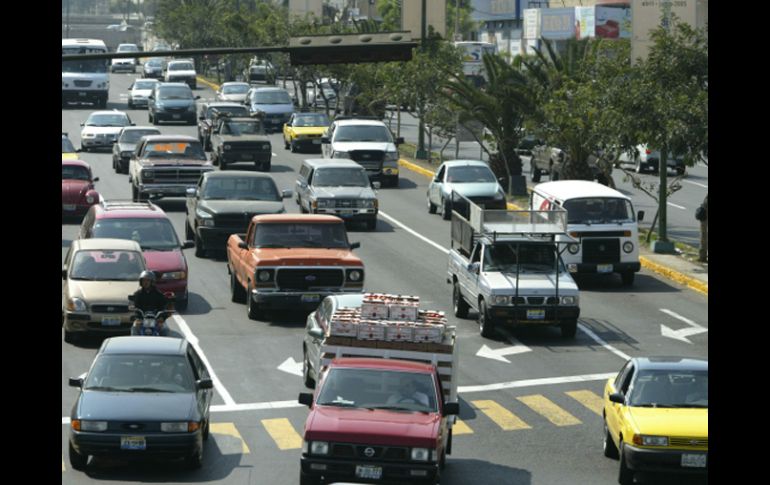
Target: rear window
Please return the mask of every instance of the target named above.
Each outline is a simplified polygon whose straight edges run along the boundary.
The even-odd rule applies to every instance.
[[[111,238],[133,240],[139,243],[143,250],[168,250],[178,248],[180,244],[170,220],[163,218],[101,218],[95,222],[92,231],[92,238]]]
[[[123,143],[136,143],[142,137],[146,135],[161,135],[160,130],[156,129],[138,129],[136,130],[127,130],[123,131],[119,141]]]

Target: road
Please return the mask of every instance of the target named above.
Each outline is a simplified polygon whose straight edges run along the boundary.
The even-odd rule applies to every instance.
[[[366,265],[366,290],[421,295],[421,307],[445,311],[458,332],[460,345],[459,385],[462,427],[456,428],[453,450],[441,483],[451,485],[474,483],[533,485],[566,483],[602,485],[616,483],[618,462],[603,457],[601,447],[602,421],[598,404],[606,378],[614,375],[630,355],[669,355],[708,356],[708,298],[642,270],[631,290],[620,287],[620,277],[584,279],[581,283],[581,320],[575,341],[561,340],[558,329],[534,329],[500,335],[498,340],[481,339],[475,320],[460,320],[451,316],[451,288],[446,283],[447,250],[450,244],[449,222],[427,212],[425,197],[428,178],[404,170],[399,188],[379,190],[381,214],[375,233],[351,227],[349,240],[362,242],[357,252]],[[78,393],[67,385],[67,378],[85,373],[102,340],[94,338],[76,346],[62,343],[62,482],[75,484],[203,481],[220,484],[294,484],[298,483],[301,436],[307,409],[296,402],[298,393],[305,390],[292,362],[300,362],[304,315],[276,314],[261,322],[249,321],[244,305],[231,303],[223,254],[201,260],[188,250],[190,307],[171,322],[172,334],[197,340],[218,380],[212,415],[212,439],[207,442],[203,469],[191,472],[175,464],[133,464],[110,460],[93,460],[86,473],[72,470],[67,459],[68,416]],[[110,153],[81,153],[101,179],[96,186],[105,199],[130,198],[128,178],[112,171]],[[318,155],[293,154],[283,148],[280,134],[273,134],[273,175],[280,189],[292,189],[301,159]],[[112,74],[109,108],[127,110],[125,94],[134,74]],[[62,131],[67,131],[78,148],[80,125],[94,108],[62,110]],[[184,200],[164,198],[157,203],[169,214],[179,235],[184,235]],[[704,328],[686,342],[661,335],[661,325],[678,330],[690,327],[689,320]],[[62,224],[62,259],[76,233],[78,223]],[[161,132],[195,135],[195,126],[162,125]],[[485,347],[505,353],[507,361],[476,355]],[[147,124],[146,110],[129,110],[129,115],[136,124]],[[211,90],[201,87],[195,92],[203,99],[214,96]],[[285,200],[288,212],[300,212],[293,199]]]

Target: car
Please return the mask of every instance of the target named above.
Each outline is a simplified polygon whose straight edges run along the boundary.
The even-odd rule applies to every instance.
[[[636,472],[658,472],[677,475],[681,474],[706,476],[708,472],[708,360],[699,358],[667,357],[636,357],[628,360],[615,378],[609,379],[605,385],[603,403],[604,439],[603,446],[604,456],[611,458],[619,458],[619,484],[632,484]]]
[[[201,104],[198,119],[198,138],[205,150],[211,150],[210,136],[213,128],[215,114],[227,113],[234,116],[249,116],[249,111],[247,107],[242,104],[230,102],[212,102]]]
[[[148,121],[154,125],[158,124],[162,121],[183,121],[190,125],[196,124],[196,101],[201,96],[194,96],[189,86],[184,83],[159,83],[154,88],[149,98],[148,109]]]
[[[79,216],[85,214],[91,206],[99,202],[99,194],[94,187],[94,182],[98,181],[100,177],[94,177],[90,165],[84,161],[80,160],[62,160],[62,216]]]
[[[129,126],[123,128],[119,134],[116,143],[113,144],[113,149],[112,166],[116,173],[128,173],[128,168],[130,159],[136,147],[137,143],[142,136],[149,135],[161,135],[160,129],[149,126]]]
[[[543,144],[543,141],[538,138],[533,134],[522,133],[522,136],[520,140],[518,145],[515,150],[517,154],[532,155],[532,150],[535,146]]]
[[[124,71],[132,73],[136,71],[136,58],[116,58],[111,60],[111,72],[114,73],[118,71]],[[119,44],[115,52],[138,52],[139,50],[136,44]]]
[[[327,101],[330,108],[335,108],[337,101],[337,92],[333,86],[328,82],[323,82],[318,85],[312,82],[307,84],[307,101],[308,105],[317,108],[325,107]],[[325,96],[326,102],[324,99]]]
[[[234,163],[245,162],[252,164],[259,170],[269,172],[271,167],[272,148],[271,143],[264,130],[262,122],[254,117],[235,117],[225,113],[218,113],[214,121],[210,142],[212,149],[212,164],[220,166],[220,170],[225,170]]]
[[[303,161],[296,183],[296,200],[302,213],[323,214],[335,215],[348,222],[363,222],[368,230],[376,229],[378,209],[378,200],[364,168],[352,160],[342,159],[311,159]],[[379,188],[379,182],[374,182],[375,188]]]
[[[91,149],[100,148],[111,148],[122,128],[126,126],[133,126],[130,117],[124,112],[113,110],[111,111],[98,111],[91,113],[85,122],[80,125],[83,129],[81,131],[81,150],[86,152]]]
[[[280,131],[283,124],[286,123],[294,112],[294,106],[288,92],[285,89],[277,87],[252,87],[249,92],[245,103],[249,108],[251,114],[263,113],[262,118],[266,131]]]
[[[645,144],[640,144],[635,146],[632,150],[620,152],[616,164],[617,166],[624,165],[633,165],[635,173],[650,172],[657,173],[659,169],[659,163],[661,156],[660,150],[651,149]],[[669,154],[667,160],[667,166],[669,171],[673,171],[678,175],[684,175],[686,170],[684,159],[680,156]]]
[[[440,207],[444,220],[449,220],[452,212],[452,203],[453,191],[468,198],[476,204],[487,209],[507,209],[507,203],[504,191],[494,174],[486,162],[479,160],[454,160],[442,164],[428,187],[427,194],[428,213],[435,214]]]
[[[160,80],[164,79],[163,73],[163,69],[164,63],[163,59],[155,57],[156,58],[150,58],[144,63],[143,68],[143,74],[145,78],[152,78]]]
[[[197,75],[194,64],[192,60],[168,60],[164,69],[164,81],[168,83],[176,83],[183,82],[188,84],[191,89],[197,89]]]
[[[62,135],[62,160],[77,160],[79,157],[76,150],[68,136],[68,134],[63,132]]]
[[[330,122],[328,116],[322,113],[301,112],[292,114],[287,123],[283,125],[283,138],[285,148],[295,152],[301,150],[309,150],[321,152],[321,138],[329,126]]]
[[[244,77],[251,84],[261,83],[266,84],[272,84],[275,79],[275,70],[270,62],[265,60],[261,60],[254,58],[251,62],[250,66],[244,73]]]
[[[136,241],[139,245],[148,269],[156,273],[156,286],[161,292],[174,294],[176,309],[185,310],[188,303],[188,265],[182,249],[193,248],[193,240],[180,243],[171,221],[165,212],[158,206],[149,202],[135,202],[115,200],[102,202],[94,205],[85,216],[78,233],[78,238],[84,240],[92,238],[109,238]]]
[[[225,101],[243,103],[250,88],[250,84],[243,82],[226,82],[221,85],[220,89],[216,91],[218,101]]]
[[[530,164],[532,181],[536,183],[540,181],[542,174],[549,174],[550,181],[557,181],[561,179],[564,170],[564,166],[569,157],[567,151],[557,147],[546,144],[541,144],[532,146]],[[586,158],[586,162],[591,172],[592,180],[596,180],[606,186],[606,178],[599,165],[599,159],[598,155],[600,151],[597,149],[594,153],[590,153]]]
[[[188,468],[196,469],[202,466],[205,440],[209,438],[210,420],[210,409],[213,393],[213,383],[208,368],[192,344],[185,339],[153,336],[107,338],[101,345],[88,371],[82,376],[69,378],[69,385],[78,389],[78,395],[70,415],[70,428],[68,442],[70,464],[74,470],[85,470],[90,456],[137,459],[160,458],[182,458]]]
[[[147,79],[143,78],[135,80],[128,89],[129,90],[128,99],[128,108],[133,109],[139,106],[147,107],[149,102],[149,98],[155,86],[160,82],[156,79],[149,78]]]
[[[128,296],[137,290],[139,277],[142,271],[147,269],[140,245],[132,240],[94,238],[74,240],[71,244],[62,267],[62,321],[65,342],[72,343],[85,333],[111,334],[129,332],[133,322],[134,312],[129,310]]]
[[[207,250],[224,250],[229,234],[245,232],[253,216],[264,214],[278,214],[286,212],[282,199],[291,197],[291,190],[279,191],[271,175],[247,171],[216,171],[203,174],[198,183],[196,188],[188,190],[186,207],[185,238],[195,240],[195,256],[204,258]]]

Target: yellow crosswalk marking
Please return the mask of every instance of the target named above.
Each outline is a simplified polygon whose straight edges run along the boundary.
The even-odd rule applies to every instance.
[[[64,472],[66,470],[63,456],[62,454],[62,472]]]
[[[472,434],[473,430],[464,422],[459,419],[457,419],[452,428],[452,434],[455,435]]]
[[[518,397],[517,399],[535,411],[543,416],[557,426],[567,426],[580,424],[582,422],[541,394]]]
[[[226,422],[228,423],[210,423],[210,433],[220,435],[224,435],[234,437],[240,441],[240,450],[237,446],[227,446],[228,440],[224,440],[221,444],[218,440],[217,445],[219,446],[221,454],[248,454],[251,452],[233,423]]]
[[[579,390],[577,391],[568,391],[566,394],[573,398],[601,417],[603,408],[603,399],[592,391],[584,390]]]
[[[531,427],[526,423],[515,415],[492,400],[477,400],[471,402],[477,409],[485,414],[504,430],[509,430],[530,429]]]
[[[275,419],[265,419],[261,420],[262,424],[281,450],[298,449],[302,448],[302,438],[295,430],[287,418],[277,418]]]

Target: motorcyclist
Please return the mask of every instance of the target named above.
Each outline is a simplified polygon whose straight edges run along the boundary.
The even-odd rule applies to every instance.
[[[157,312],[166,310],[169,304],[169,300],[163,293],[159,291],[155,285],[155,281],[156,277],[154,272],[145,270],[140,275],[139,281],[140,287],[133,295],[133,302],[135,308],[144,312]],[[141,335],[142,320],[141,316],[138,312],[131,330],[131,335]],[[168,335],[168,329],[164,326],[165,318],[161,316],[156,320],[159,334],[164,335]]]

